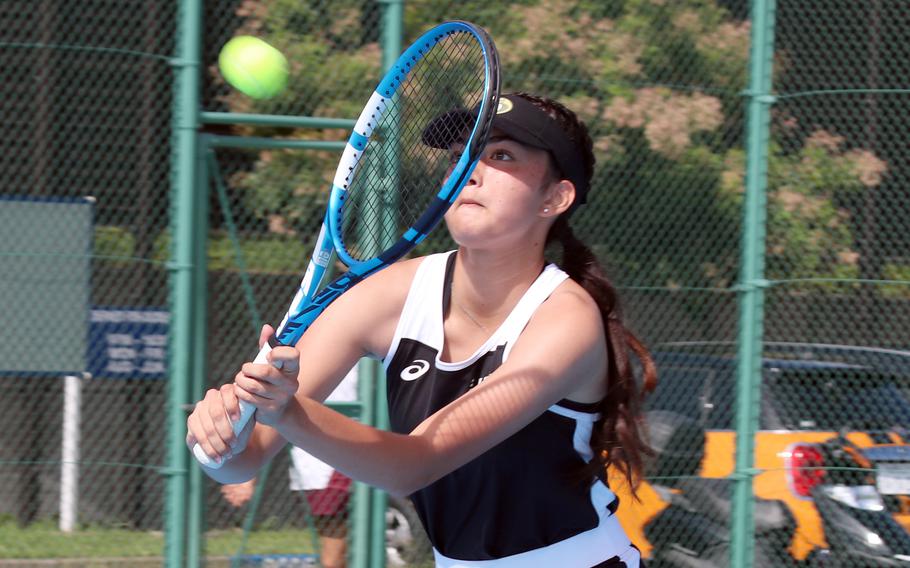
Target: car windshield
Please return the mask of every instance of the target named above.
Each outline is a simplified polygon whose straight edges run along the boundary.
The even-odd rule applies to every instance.
[[[869,430],[886,430],[910,424],[910,402],[893,377],[862,373],[808,373],[803,370],[775,374],[765,382],[766,409],[778,424],[768,426],[786,429],[836,430],[843,428]]]
[[[764,430],[816,430],[837,431],[845,428],[857,430],[890,430],[910,427],[910,377],[904,367],[897,372],[841,362],[788,360],[784,361],[767,361],[763,369],[760,428]],[[646,399],[645,410],[671,411],[686,417],[709,429],[733,429],[736,412],[736,361],[681,353],[658,353],[655,359],[658,364],[660,379],[657,390]]]

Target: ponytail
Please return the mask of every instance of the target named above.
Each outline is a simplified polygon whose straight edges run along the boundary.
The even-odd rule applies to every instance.
[[[592,250],[575,236],[566,216],[562,216],[553,224],[547,241],[559,240],[563,250],[561,268],[590,294],[597,304],[604,324],[608,359],[606,378],[608,387],[599,409],[601,416],[592,435],[591,443],[596,459],[592,460],[591,469],[601,470],[605,467],[612,466],[622,473],[634,491],[642,472],[644,456],[653,453],[643,438],[640,414],[641,401],[644,393],[654,389],[657,379],[656,367],[646,347],[624,324],[617,294]],[[642,378],[640,386],[635,376],[629,354],[634,354],[641,364]]]
[[[598,306],[604,327],[608,361],[606,375],[607,393],[600,405],[601,417],[595,426],[591,441],[595,457],[584,473],[600,474],[608,466],[614,467],[624,475],[633,492],[642,473],[644,456],[654,454],[644,439],[641,404],[644,393],[652,391],[657,385],[656,367],[646,347],[624,324],[617,294],[594,253],[575,236],[568,222],[574,206],[559,217],[551,227],[547,239],[547,245],[558,240],[563,250],[561,268],[590,294]],[[571,109],[552,99],[526,93],[516,93],[547,113],[558,123],[583,158],[585,179],[589,185],[593,175],[595,160],[592,140],[586,126]],[[634,355],[641,367],[641,382],[637,381],[629,355]],[[584,197],[590,187],[575,188],[584,192],[576,196],[576,201]],[[566,172],[554,172],[556,180],[564,178]],[[558,170],[552,158],[550,163]]]

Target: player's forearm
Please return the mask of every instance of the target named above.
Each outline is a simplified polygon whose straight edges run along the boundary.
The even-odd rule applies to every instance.
[[[245,482],[255,478],[262,466],[273,457],[278,451],[270,448],[274,441],[272,436],[266,436],[262,430],[267,427],[257,424],[251,438],[244,449],[224,461],[220,468],[216,469],[200,465],[205,473],[214,480],[223,484],[233,484]],[[279,449],[285,445],[283,439],[279,445]]]
[[[406,496],[430,483],[436,476],[427,465],[432,463],[428,446],[421,438],[384,431],[362,424],[311,399],[306,398],[296,399],[291,400],[282,418],[275,427],[289,441],[352,478],[382,489],[396,496]]]

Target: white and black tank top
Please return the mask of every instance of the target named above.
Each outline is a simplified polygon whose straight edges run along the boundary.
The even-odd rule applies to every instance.
[[[613,514],[619,503],[603,479],[579,480],[578,473],[593,455],[589,440],[598,417],[597,404],[582,404],[564,400],[552,406],[524,428],[479,457],[410,496],[433,545],[437,566],[450,567],[486,566],[507,567],[558,566],[562,568],[605,566],[638,566],[638,552],[631,544]],[[428,417],[480,383],[509,357],[509,352],[537,308],[568,276],[552,263],[546,267],[498,329],[469,358],[454,363],[440,360],[444,344],[443,318],[448,306],[455,253],[426,256],[415,273],[388,355],[384,358],[391,429],[406,435]]]

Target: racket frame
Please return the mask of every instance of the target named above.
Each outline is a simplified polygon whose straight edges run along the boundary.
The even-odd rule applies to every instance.
[[[329,201],[310,261],[293,300],[276,332],[260,350],[253,363],[268,363],[268,352],[280,345],[294,345],[327,306],[359,281],[399,260],[425,238],[441,220],[466,183],[480,158],[491,130],[500,94],[500,72],[498,56],[494,43],[486,31],[468,22],[457,20],[439,24],[425,33],[406,49],[386,74],[370,98],[353,128],[336,170]],[[425,211],[400,239],[377,256],[364,260],[355,258],[345,249],[342,233],[342,210],[349,181],[353,179],[372,133],[388,108],[386,101],[391,99],[414,65],[419,61],[437,44],[450,34],[470,32],[481,47],[485,61],[484,94],[478,106],[474,126],[465,143],[463,151],[441,188]],[[349,269],[319,291],[333,252]],[[241,416],[231,427],[238,436],[255,414],[255,407],[241,400]],[[198,462],[210,469],[220,468],[223,463],[211,460],[197,442],[192,451]]]

